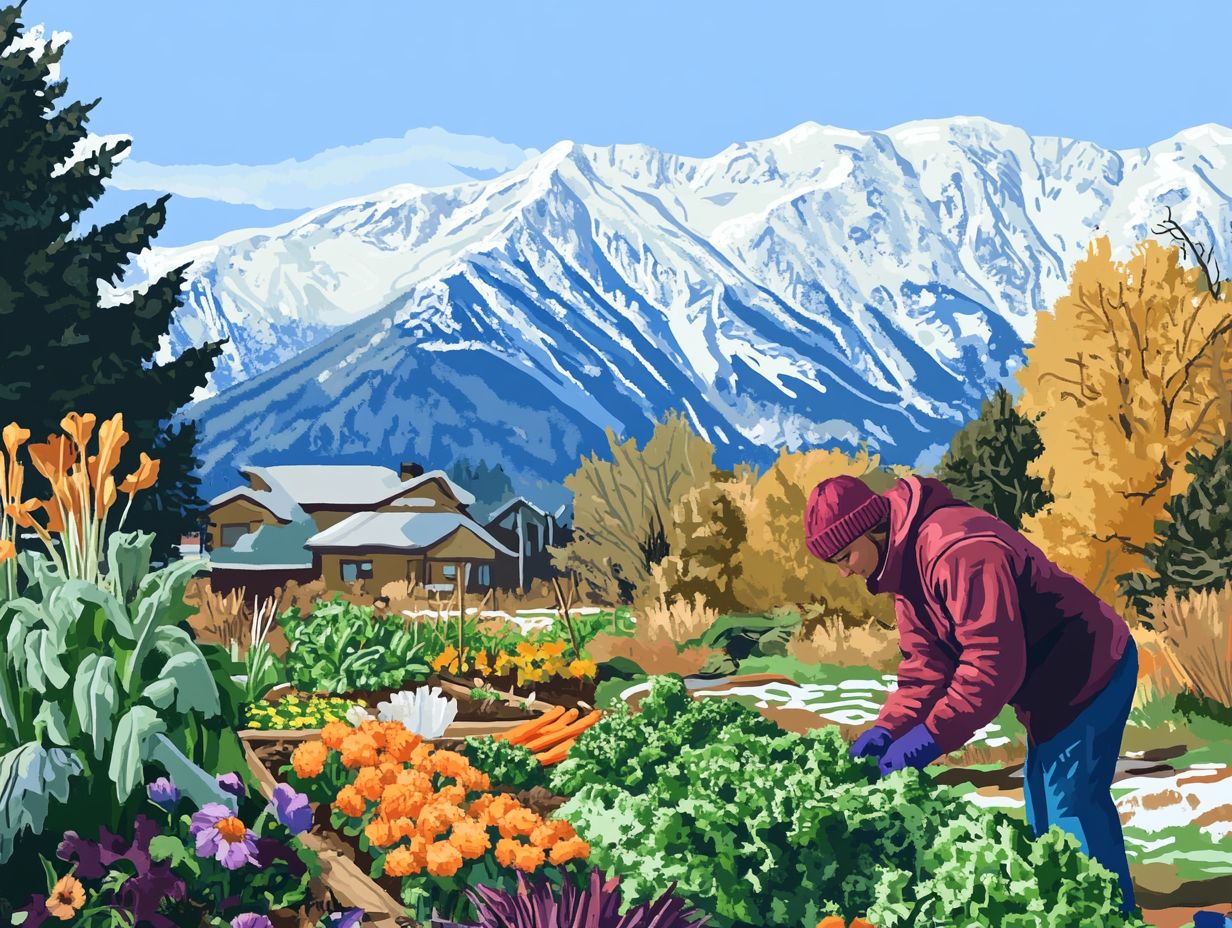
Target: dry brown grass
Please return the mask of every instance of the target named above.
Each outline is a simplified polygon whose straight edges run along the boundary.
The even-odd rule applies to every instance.
[[[666,638],[652,639],[602,634],[596,637],[586,646],[586,650],[594,661],[603,662],[618,656],[632,660],[649,675],[678,674],[685,676],[697,673],[711,656],[723,653],[712,648],[696,647],[678,653],[674,641]]]
[[[705,597],[697,592],[691,601],[681,597],[669,603],[665,596],[638,612],[635,636],[649,643],[666,640],[676,644],[699,638],[718,618],[718,612],[707,605]]]
[[[1135,709],[1159,699],[1174,697],[1188,689],[1187,678],[1171,645],[1159,631],[1153,631],[1141,626],[1132,627],[1132,633],[1138,647],[1139,661],[1138,681],[1133,704]]]
[[[238,640],[244,635],[248,622],[244,613],[243,590],[236,590],[227,594],[216,593],[210,585],[208,578],[193,578],[187,585],[184,595],[184,602],[198,611],[188,620],[199,642],[229,646],[231,641]]]
[[[1158,623],[1159,638],[1167,645],[1162,650],[1170,670],[1184,687],[1232,708],[1232,585],[1227,585],[1222,590],[1194,592],[1182,597],[1171,590],[1163,600]]]
[[[822,663],[843,666],[867,666],[885,672],[892,672],[897,668],[900,657],[897,632],[892,629],[887,629],[874,620],[851,624],[837,619],[831,619],[804,625],[788,644],[788,654],[801,662],[817,664]]]

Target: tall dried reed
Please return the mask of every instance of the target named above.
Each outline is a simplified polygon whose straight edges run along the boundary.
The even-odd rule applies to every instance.
[[[718,612],[707,605],[704,595],[698,592],[691,600],[680,597],[669,603],[663,596],[642,610],[638,616],[635,636],[648,642],[667,640],[680,644],[700,637],[718,618]]]
[[[1226,707],[1232,707],[1232,583],[1220,590],[1192,592],[1183,597],[1170,590],[1163,601],[1158,624],[1160,636],[1168,645],[1173,670],[1186,686],[1199,695],[1215,700]]]
[[[849,624],[836,618],[832,618],[802,628],[787,645],[789,655],[805,663],[845,666],[866,666],[886,672],[896,670],[900,656],[896,631],[884,627],[873,619],[862,623]]]

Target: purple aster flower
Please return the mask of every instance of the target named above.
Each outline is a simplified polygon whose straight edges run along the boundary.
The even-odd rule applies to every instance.
[[[340,912],[329,913],[320,923],[320,928],[358,928],[364,916],[364,909],[351,909]]]
[[[207,803],[191,818],[190,833],[196,838],[196,852],[199,857],[216,859],[227,869],[236,870],[248,863],[257,864],[255,836],[227,807],[217,803]]]
[[[172,811],[180,800],[181,793],[172,781],[165,777],[160,777],[147,786],[147,791],[150,799],[156,804],[168,812]]]
[[[295,791],[292,787],[286,784],[280,784],[275,787],[270,807],[275,813],[278,821],[294,835],[302,834],[311,827],[313,815],[307,795]]]
[[[271,920],[267,916],[254,913],[246,913],[234,917],[230,922],[231,928],[273,928]]]
[[[238,774],[234,773],[228,773],[217,776],[217,783],[223,790],[239,798],[245,798],[247,793],[245,784]]]

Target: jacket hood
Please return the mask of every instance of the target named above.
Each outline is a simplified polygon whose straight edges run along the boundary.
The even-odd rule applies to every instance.
[[[904,582],[907,569],[915,557],[916,540],[920,526],[926,519],[939,509],[957,505],[966,505],[938,480],[911,475],[901,479],[882,495],[890,504],[888,535],[879,570],[866,581],[867,587],[872,594],[904,592]]]

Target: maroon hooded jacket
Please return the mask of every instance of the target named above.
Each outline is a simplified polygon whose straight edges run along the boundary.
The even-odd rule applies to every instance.
[[[958,749],[1008,703],[1013,705],[1033,745],[1047,741],[1074,720],[1109,681],[1130,635],[1125,621],[1074,577],[1052,564],[1038,548],[1006,523],[958,499],[938,480],[908,476],[882,495],[890,502],[889,535],[878,571],[866,582],[871,593],[894,593],[902,659],[898,673],[898,688],[891,693],[876,722],[897,737],[922,721],[943,753]]]

